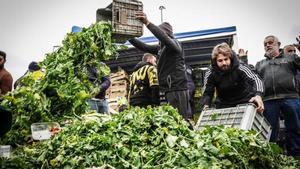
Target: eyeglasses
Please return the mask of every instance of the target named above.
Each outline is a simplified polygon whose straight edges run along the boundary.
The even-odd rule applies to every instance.
[[[290,50],[286,51],[289,53],[296,53],[296,50]]]

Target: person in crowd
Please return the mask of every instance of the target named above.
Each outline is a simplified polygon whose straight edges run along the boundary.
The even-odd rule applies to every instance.
[[[88,72],[89,74],[89,78],[90,82],[96,85],[97,83],[100,87],[100,92],[95,95],[94,97],[88,100],[89,105],[92,110],[96,110],[99,113],[109,113],[108,104],[108,103],[105,97],[106,93],[106,90],[110,87],[111,81],[110,83],[110,79],[108,76],[104,76],[99,79],[98,77],[99,77],[97,69],[94,67],[87,67]],[[102,64],[104,64],[103,62]]]
[[[12,121],[12,115],[11,111],[1,106],[0,107],[0,138],[6,134],[4,133],[6,133],[11,129]]]
[[[238,50],[238,58],[239,60],[244,62],[244,63],[248,64],[248,56],[247,58],[248,54],[248,50],[245,50],[241,48]]]
[[[37,62],[33,61],[28,65],[28,69],[25,73],[25,74],[15,81],[14,85],[14,89],[18,88],[17,87],[17,86],[21,86],[22,84],[22,82],[21,82],[25,75],[29,73],[30,72],[32,72],[37,71],[41,69]]]
[[[13,79],[10,73],[10,72],[7,71],[4,66],[6,62],[6,53],[2,51],[0,51],[0,97],[1,97],[7,93],[8,92],[12,90]]]
[[[279,39],[275,36],[272,35],[265,37],[264,42],[265,55],[265,59],[258,61],[255,67],[256,71],[260,76],[263,80],[265,86],[264,101],[265,108],[264,115],[270,123],[272,127],[272,132],[270,140],[272,142],[276,142],[278,137],[279,123],[280,112],[283,114],[284,122],[286,129],[286,144],[287,154],[293,156],[300,156],[300,107],[299,96],[297,87],[295,83],[295,76],[297,71],[300,67],[300,58],[296,54],[284,55],[284,53],[279,51],[280,43]]]
[[[206,72],[204,80],[203,95],[201,102],[204,110],[211,106],[211,103],[216,89],[217,97],[216,108],[223,108],[234,107],[239,104],[242,104],[251,102],[257,105],[257,109],[259,112],[263,112],[264,108],[262,97],[264,90],[263,82],[261,80],[247,65],[239,61],[236,55],[226,43],[222,43],[215,46],[212,52],[212,56],[211,65],[210,69]]]
[[[248,65],[252,71],[255,71],[255,69],[254,65],[248,63],[248,50],[245,51],[245,50],[241,48],[241,49],[238,50],[238,54],[236,55],[238,55],[238,59],[242,62]]]
[[[179,113],[183,116],[183,118],[187,121],[192,118],[190,111],[189,99],[187,87],[186,69],[182,46],[174,37],[172,27],[168,22],[164,22],[158,26],[150,22],[147,17],[141,10],[136,13],[136,18],[140,20],[153,34],[159,41],[159,45],[149,45],[142,42],[136,38],[129,40],[131,44],[142,51],[156,55],[158,59],[157,65],[157,69],[159,85],[160,91],[164,93],[166,98],[167,102],[175,108],[177,108]]]
[[[142,61],[137,64],[134,69],[134,71],[130,77],[130,88],[128,100],[129,100],[129,105],[132,106],[146,107],[149,105],[154,106],[158,106],[160,103],[159,89],[156,65],[156,57],[153,55],[149,53],[145,53],[143,56]]]
[[[295,45],[286,45],[283,49],[285,55],[291,55],[296,54],[296,51],[297,49]],[[298,70],[297,69],[297,73],[295,77],[298,89],[298,92],[300,92],[300,71]]]
[[[295,46],[293,45],[286,45],[283,49],[285,55],[291,55],[296,54],[296,50],[297,50]]]
[[[299,53],[300,51],[300,36],[298,37],[296,37],[296,39],[297,43],[293,45],[298,49]]]
[[[195,76],[194,76],[192,67],[190,65],[186,64],[186,68],[187,82],[187,86],[189,94],[189,101],[191,109],[191,114],[194,115],[195,111],[195,107],[194,98],[196,87],[194,82],[195,78]]]

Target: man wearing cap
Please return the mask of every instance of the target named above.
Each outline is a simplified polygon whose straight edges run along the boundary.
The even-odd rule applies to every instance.
[[[28,69],[25,73],[25,74],[15,81],[14,85],[14,89],[16,89],[17,86],[21,86],[22,85],[21,81],[27,73],[32,72],[33,72],[37,71],[41,69],[37,62],[33,61],[28,65]]]
[[[185,120],[189,121],[192,117],[188,100],[189,100],[189,96],[187,88],[186,67],[183,53],[183,49],[180,43],[175,39],[173,34],[172,27],[168,22],[164,22],[158,26],[155,25],[148,20],[146,16],[143,12],[140,11],[136,13],[136,18],[140,20],[153,34],[159,41],[159,45],[148,45],[142,42],[136,38],[129,40],[131,44],[142,51],[157,55],[158,59],[157,66],[159,85],[160,91],[165,93],[165,97],[169,104],[178,109],[179,113],[183,116]]]
[[[4,67],[4,65],[6,61],[6,53],[2,51],[0,51],[0,97],[4,95],[8,92],[12,90],[12,87],[13,79],[11,75]]]
[[[265,92],[263,97],[264,103],[265,108],[264,115],[270,123],[272,127],[272,132],[270,140],[272,143],[277,141],[279,126],[279,116],[281,112],[283,115],[284,121],[286,129],[286,142],[287,154],[291,156],[295,156],[300,157],[300,103],[299,98],[298,89],[295,82],[295,76],[298,70],[300,70],[300,57],[295,54],[290,54],[286,55],[282,52],[280,52],[279,48],[281,44],[279,40],[276,36],[271,35],[264,38],[265,58],[257,63],[255,68],[257,72],[263,80],[265,88]]]

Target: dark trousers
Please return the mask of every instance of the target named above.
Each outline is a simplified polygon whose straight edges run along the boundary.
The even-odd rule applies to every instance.
[[[182,115],[185,120],[191,119],[192,117],[191,110],[189,102],[189,95],[188,90],[183,90],[181,91],[175,91],[167,92],[165,95],[166,99],[169,104],[175,108],[177,108],[178,112]]]
[[[195,90],[188,90],[189,92],[189,100],[192,117],[195,113],[195,105],[194,100]]]
[[[277,100],[273,100],[265,101],[264,104],[265,108],[264,115],[270,123],[272,127],[272,132],[270,140],[272,142],[276,142],[278,137],[280,112],[282,112],[286,129],[286,143],[287,155],[296,156],[300,156],[300,103],[299,99],[275,99]]]
[[[12,121],[12,113],[8,110],[1,106],[0,107],[0,138],[11,129]]]

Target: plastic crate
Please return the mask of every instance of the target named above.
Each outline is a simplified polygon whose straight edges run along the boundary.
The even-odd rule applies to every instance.
[[[58,123],[54,122],[44,122],[40,123],[33,123],[31,126],[32,138],[35,140],[46,140],[52,138],[50,137],[56,134],[60,131],[60,125]]]
[[[234,127],[245,130],[254,130],[258,132],[261,138],[267,141],[269,141],[271,134],[271,127],[269,123],[261,113],[257,113],[256,110],[256,106],[253,104],[243,104],[235,107],[230,108],[218,109],[210,109],[203,111],[202,112],[197,123],[195,127],[196,130],[200,130],[205,126],[212,126],[223,125],[226,127]]]
[[[101,8],[97,10],[96,17],[97,22],[102,21],[108,21],[112,23],[112,29],[113,37],[117,43],[123,43],[127,41],[127,40],[135,37],[139,37],[143,35],[143,23],[135,18],[135,15],[136,11],[143,11],[143,3],[137,0],[113,0],[113,1],[110,5],[105,8]]]
[[[0,145],[0,157],[2,157],[9,158],[11,155],[11,146],[9,145]]]

